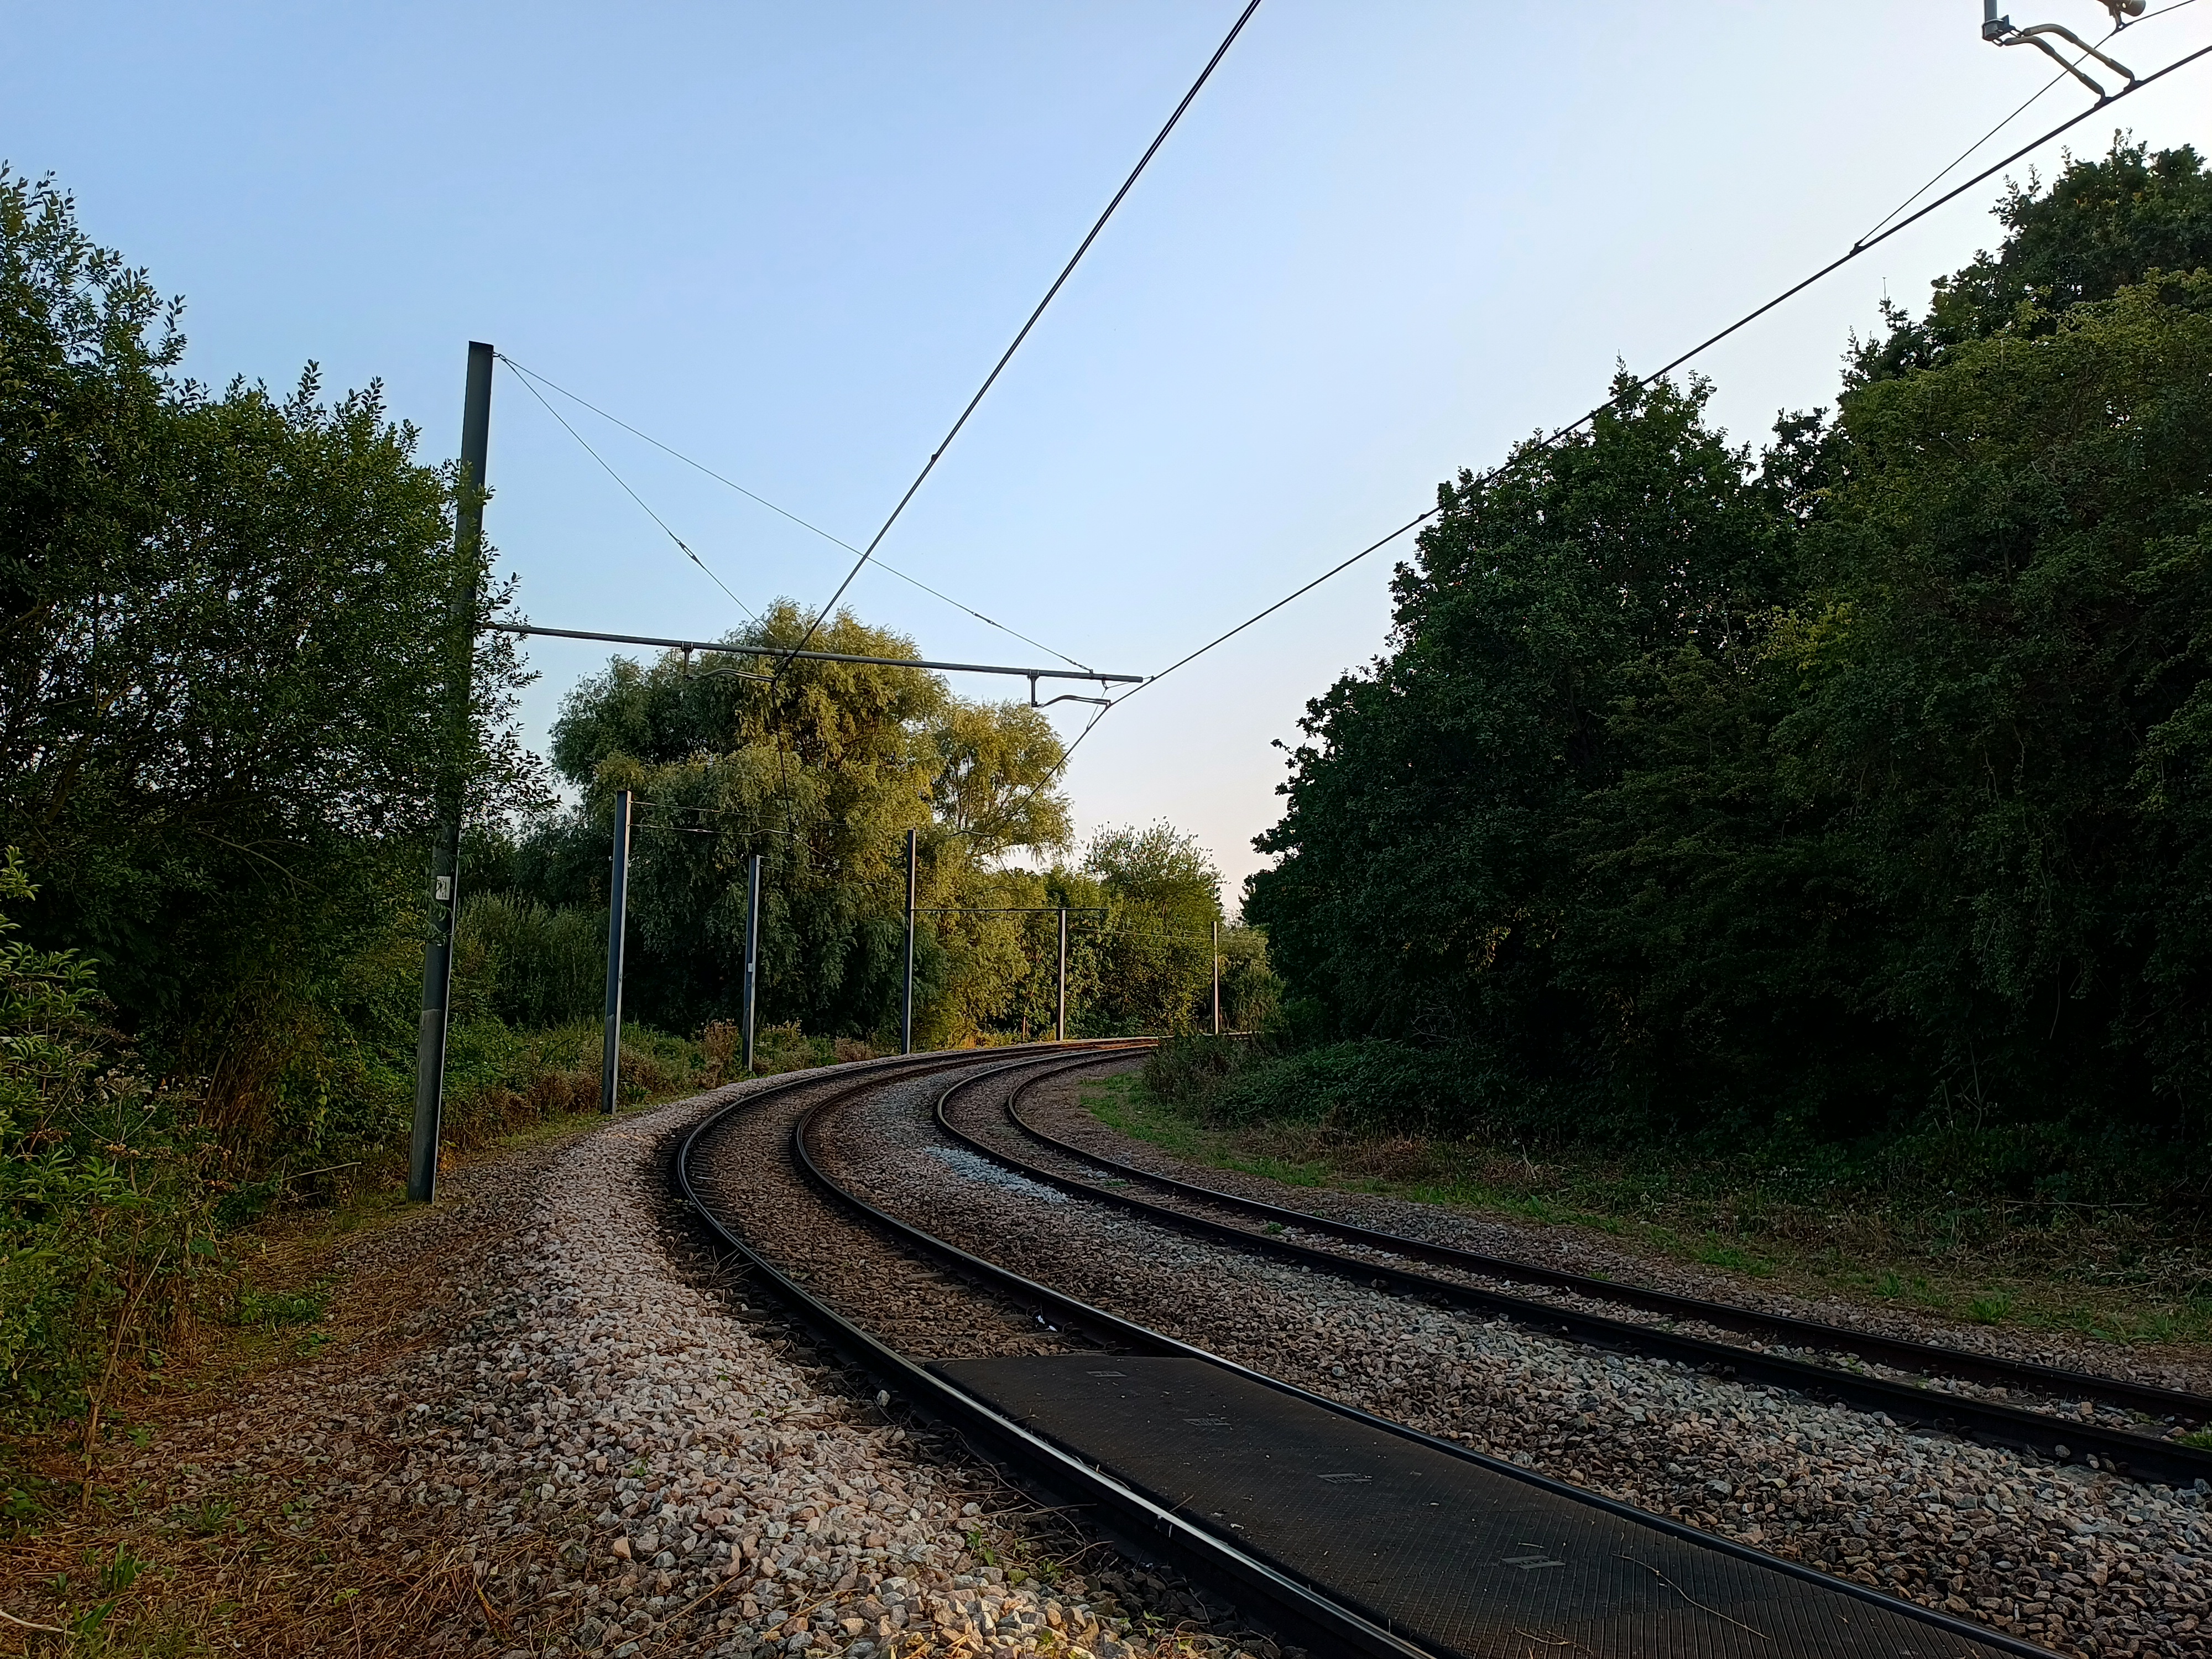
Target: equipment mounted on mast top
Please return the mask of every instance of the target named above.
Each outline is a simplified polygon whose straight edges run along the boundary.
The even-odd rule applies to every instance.
[[[1981,32],[1983,40],[1999,46],[2033,45],[2060,65],[2061,69],[2086,85],[2101,101],[2110,96],[2101,85],[2073,63],[2069,63],[2045,36],[2057,35],[2123,76],[2131,88],[2138,78],[2134,72],[2063,25],[2047,22],[2019,28],[1998,11],[1999,0],[1984,0],[1984,17]],[[2112,19],[2115,33],[2144,13],[2147,0],[2100,0]]]

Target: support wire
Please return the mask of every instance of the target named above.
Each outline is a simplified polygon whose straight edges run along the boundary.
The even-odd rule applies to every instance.
[[[919,472],[835,592],[810,623],[799,646],[804,648],[862,569],[984,398],[1151,162],[1259,6],[1261,0],[1249,0],[1224,40],[1010,344]]]
[[[664,532],[750,619],[758,621],[757,616],[704,562],[552,405],[532,382],[533,379],[502,354],[494,354],[519,371],[524,386],[547,411]]]
[[[669,456],[834,545],[857,556],[861,550],[644,431],[501,353],[499,357],[517,373],[568,399]],[[874,561],[876,567],[988,626],[1076,667],[1087,669],[1089,665],[1010,627],[879,558]]]
[[[2189,53],[2064,121],[1904,218],[1861,240],[1840,256],[1634,383],[1630,392],[1644,390],[1814,284],[2087,119],[2212,52],[2209,45]],[[1444,509],[1442,501],[1119,696],[1099,713],[1076,741],[1078,744],[1103,714],[1291,602],[1437,516]],[[1624,392],[1536,441],[1533,447],[1479,476],[1478,485],[1494,482],[1533,453],[1548,449],[1620,405]]]

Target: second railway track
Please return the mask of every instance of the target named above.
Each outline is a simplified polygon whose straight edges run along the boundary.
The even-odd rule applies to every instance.
[[[1101,1170],[1104,1180],[1127,1182],[1278,1227],[1298,1229],[1359,1248],[1470,1273],[1504,1285],[1559,1291],[1587,1302],[1617,1304],[1662,1317],[1786,1345],[1802,1353],[1830,1354],[1881,1364],[1908,1373],[1988,1384],[2061,1402],[2092,1401],[2179,1430],[2212,1423],[2212,1398],[2147,1379],[2079,1370],[1943,1344],[1919,1341],[1856,1326],[1842,1326],[1556,1267],[1521,1257],[1501,1257],[1439,1240],[1396,1233],[1350,1218],[1300,1210],[1179,1179],[1053,1135],[1021,1108],[1021,1098],[1042,1078],[1033,1076],[1006,1100],[1004,1120],[1028,1142],[1079,1171]]]
[[[1051,1073],[1033,1072],[1000,1100],[997,1111],[952,1117],[959,1089],[945,1091],[936,1110],[940,1128],[972,1151],[1022,1176],[1216,1238],[1415,1296],[1427,1296],[1623,1352],[1639,1353],[1852,1406],[2034,1454],[2183,1487],[2212,1482],[2212,1452],[2170,1437],[2212,1416],[2212,1401],[2171,1390],[1885,1338],[1565,1273],[1397,1236],[1200,1188],[1092,1153],[1041,1133],[1022,1117],[1021,1093]],[[1996,1382],[2066,1408],[2061,1413],[1862,1372],[1830,1363],[1615,1318],[1586,1305],[1602,1298],[1705,1324],[1786,1334],[1798,1343],[1833,1356],[1871,1351],[1905,1369]],[[1583,1305],[1516,1294],[1514,1283],[1532,1279],[1571,1290]],[[1164,1203],[1103,1183],[1099,1170],[1164,1191]],[[1037,1149],[1024,1158],[988,1131],[994,1121],[1014,1128]],[[1450,1277],[1407,1267],[1407,1256],[1445,1267]],[[2102,1419],[2080,1413],[2076,1401],[2113,1407]],[[2160,1416],[2138,1425],[2125,1417],[2156,1407]],[[1247,1218],[1274,1224],[1273,1233],[1255,1231]]]
[[[976,1392],[1013,1388],[1010,1376],[1085,1376],[1083,1355],[1127,1354],[1137,1365],[1188,1364],[1186,1340],[1326,1395],[1368,1400],[1388,1417],[1437,1428],[1498,1413],[1473,1374],[1521,1351],[1494,1326],[1465,1327],[1463,1313],[1429,1310],[1372,1291],[1324,1290],[1322,1276],[1164,1243],[1154,1218],[1116,1221],[939,1133],[927,1109],[945,1085],[894,1087],[814,1088],[811,1105],[727,1115],[694,1137],[694,1200],[764,1266],[788,1265],[790,1293],[816,1304],[836,1338],[919,1405],[933,1389],[990,1417]],[[1630,1361],[1565,1359],[1571,1383],[1502,1403],[1552,1423],[1528,1438],[1538,1457],[1499,1441],[1492,1449],[1525,1465],[1540,1462],[1596,1492],[1570,1501],[1608,1514],[1608,1492],[1756,1544],[1820,1560],[1833,1573],[1883,1580],[1959,1613],[1975,1611],[2009,1635],[1923,1625],[1928,1652],[2020,1651],[2019,1636],[2063,1641],[2085,1626],[2132,1626],[2141,1600],[2100,1601],[2109,1532],[2136,1522],[2154,1589],[2167,1574],[2161,1540],[2197,1523],[2169,1497],[2126,1500],[2157,1513],[2123,1518],[2064,1481],[1963,1445],[1952,1453],[1876,1422],[1863,1431],[1822,1408],[1662,1365],[1646,1390]],[[1365,1636],[1332,1635],[1333,1650],[1406,1650],[1382,1622],[1248,1551],[1236,1562],[1179,1563],[1269,1620],[1295,1630],[1342,1616]],[[1142,1492],[1124,1491],[1109,1522],[1168,1550],[1237,1552],[1238,1532],[1208,1540]],[[1026,1433],[999,1413],[1004,1430],[963,1429],[1002,1462],[1059,1458],[1057,1472],[1025,1474],[1050,1492],[1100,1475],[1074,1472],[1067,1445]],[[950,1064],[966,1092],[1005,1104],[1000,1086],[1062,1057],[1024,1061],[1010,1073],[997,1055]],[[1437,1387],[1375,1398],[1376,1338],[1392,1363],[1413,1348]],[[803,1117],[816,1176],[850,1194],[832,1229],[791,1142]],[[1668,1403],[1604,1433],[1601,1396],[1619,1385]],[[1792,1571],[1815,1601],[1836,1587],[1785,1563],[1761,1564],[1735,1595]],[[1910,1512],[1897,1538],[1863,1539],[1866,1524]],[[2180,1610],[2202,1605],[2202,1583],[2182,1567]],[[1638,1517],[1653,1536],[1696,1536],[1665,1517]],[[1666,1652],[1669,1644],[1621,1648],[1618,1628],[1589,1650]],[[1700,1547],[1760,1559],[1724,1540]],[[1435,1639],[1437,1651],[1491,1651]]]

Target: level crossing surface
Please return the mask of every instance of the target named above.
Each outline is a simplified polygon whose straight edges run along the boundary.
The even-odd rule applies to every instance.
[[[2024,1649],[1909,1613],[1554,1488],[1198,1358],[1081,1354],[937,1361],[930,1369],[1020,1424],[1152,1498],[1428,1649],[1470,1659],[1978,1659]]]

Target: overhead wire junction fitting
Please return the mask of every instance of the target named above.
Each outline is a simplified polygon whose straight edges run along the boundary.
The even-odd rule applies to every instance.
[[[2056,35],[2125,78],[2130,89],[2140,78],[2130,70],[2063,25],[2047,22],[2019,28],[1998,12],[1998,0],[1984,0],[1984,18],[1980,33],[1984,40],[2002,46],[2033,45],[2092,91],[2102,101],[2111,96],[2099,82],[2068,60],[2044,37]],[[2113,21],[2115,33],[2145,11],[2146,0],[2102,0]]]

